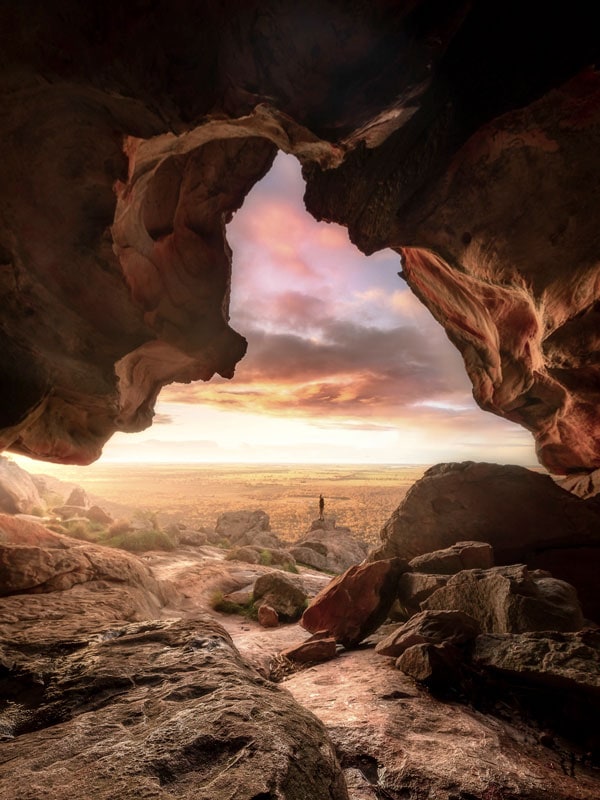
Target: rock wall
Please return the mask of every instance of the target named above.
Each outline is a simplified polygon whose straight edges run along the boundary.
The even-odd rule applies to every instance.
[[[157,393],[165,383],[232,375],[246,342],[227,325],[231,258],[224,227],[254,183],[267,172],[277,148],[296,154],[305,168],[307,208],[315,217],[346,224],[354,242],[367,254],[388,246],[399,250],[404,278],[442,324],[461,351],[480,406],[528,427],[536,437],[541,462],[557,473],[599,467],[596,356],[599,245],[595,205],[600,174],[598,153],[600,78],[590,67],[600,56],[591,5],[560,2],[527,19],[520,3],[415,0],[409,3],[269,0],[207,4],[148,0],[112,9],[65,0],[59,12],[40,3],[4,4],[0,12],[4,34],[0,89],[3,95],[0,215],[0,373],[4,390],[0,403],[0,448],[65,463],[90,463],[115,430],[134,431],[149,426]]]

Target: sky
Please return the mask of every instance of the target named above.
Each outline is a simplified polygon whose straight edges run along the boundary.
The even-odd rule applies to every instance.
[[[479,410],[474,401],[459,353],[448,340],[442,327],[430,316],[399,276],[399,255],[388,250],[365,258],[350,242],[343,226],[316,222],[304,209],[302,198],[304,187],[298,162],[291,156],[279,154],[270,173],[254,188],[226,230],[233,253],[233,269],[230,325],[248,339],[248,351],[231,381],[215,377],[210,382],[167,386],[160,395],[153,427],[139,434],[116,434],[106,446],[101,461],[195,462],[362,463],[428,464],[469,459],[536,465],[531,435],[517,426]]]

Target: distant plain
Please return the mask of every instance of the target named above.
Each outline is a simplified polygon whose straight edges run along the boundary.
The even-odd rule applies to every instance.
[[[47,474],[82,486],[90,495],[110,501],[112,513],[128,514],[133,508],[156,512],[162,523],[181,520],[199,526],[214,527],[218,515],[224,511],[262,509],[270,515],[272,529],[285,539],[296,540],[318,515],[319,493],[325,497],[325,516],[335,518],[337,525],[350,527],[356,535],[370,542],[377,542],[379,531],[411,486],[427,469],[426,465],[388,465],[226,464],[114,464],[94,464],[88,468],[40,465],[41,469],[30,469],[37,474]]]

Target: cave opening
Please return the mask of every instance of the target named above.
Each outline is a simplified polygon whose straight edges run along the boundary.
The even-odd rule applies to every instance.
[[[248,340],[248,352],[238,364],[232,381],[215,375],[208,383],[172,384],[161,391],[151,433],[117,434],[106,445],[102,461],[129,460],[169,462],[378,463],[430,464],[437,461],[486,460],[533,465],[536,461],[530,436],[522,428],[479,410],[474,401],[461,357],[438,324],[399,276],[399,254],[387,249],[366,257],[350,241],[345,227],[316,221],[304,208],[301,166],[295,157],[279,152],[269,173],[254,186],[228,224],[226,234],[232,252],[231,327]]]

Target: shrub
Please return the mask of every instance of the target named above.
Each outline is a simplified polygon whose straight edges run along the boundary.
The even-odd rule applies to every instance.
[[[270,566],[272,562],[272,555],[270,551],[266,550],[260,550],[260,557],[259,564],[266,566]]]
[[[91,542],[95,541],[96,537],[94,535],[89,523],[83,520],[65,520],[63,523],[63,527],[67,535],[73,538],[84,541]]]
[[[43,508],[39,506],[35,506],[31,509],[30,513],[31,515],[39,517],[43,517],[45,516],[45,512]]]
[[[212,594],[210,601],[210,606],[216,611],[227,614],[238,614],[252,620],[258,620],[258,610],[254,605],[253,597],[246,605],[238,604],[226,599],[221,591],[217,591]]]
[[[109,526],[108,531],[109,536],[116,536],[120,535],[125,534],[133,530],[131,523],[126,519],[122,518],[116,520]]]
[[[297,567],[294,563],[290,562],[284,562],[281,567],[281,569],[290,573],[297,574],[299,574],[299,571]]]
[[[103,543],[108,546],[136,553],[152,550],[159,550],[170,551],[175,549],[176,544],[172,537],[164,531],[158,530],[142,530],[140,531],[131,531],[114,535],[109,538]]]

